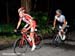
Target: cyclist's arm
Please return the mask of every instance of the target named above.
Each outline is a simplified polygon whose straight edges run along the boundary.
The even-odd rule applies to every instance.
[[[62,29],[64,29],[65,28],[67,23],[65,19],[64,22]]]
[[[23,27],[26,28],[27,28],[29,24],[27,24]]]
[[[30,25],[27,29],[26,27],[26,31],[28,31],[31,27]]]
[[[53,25],[54,29],[56,25],[56,19],[54,19]]]
[[[66,20],[64,20],[64,25],[66,25]]]
[[[15,29],[18,29],[20,25],[22,20],[20,18],[17,25],[17,28]]]

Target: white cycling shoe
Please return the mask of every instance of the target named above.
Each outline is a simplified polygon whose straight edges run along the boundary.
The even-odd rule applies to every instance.
[[[35,44],[34,47],[33,45],[31,51],[34,51],[36,48]]]
[[[64,36],[63,34],[62,40],[65,40],[66,38],[65,34]]]
[[[65,34],[64,33],[63,37],[59,31],[59,35],[61,38],[61,40],[65,40],[66,38]]]
[[[59,37],[61,37],[61,40],[65,40],[66,38],[66,36],[64,35]]]

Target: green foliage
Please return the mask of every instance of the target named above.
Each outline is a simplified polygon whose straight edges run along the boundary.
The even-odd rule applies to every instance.
[[[38,12],[34,13],[36,12],[31,12],[31,14],[35,20],[36,20],[38,25],[40,28],[44,28],[46,26],[48,18],[46,17],[48,17],[46,12],[44,13],[40,11],[41,12]]]
[[[9,24],[4,24],[6,25],[0,25],[0,32],[12,32],[14,30],[14,26]]]
[[[35,19],[33,20],[36,20],[39,30],[41,35],[47,34],[51,35],[50,34],[53,32],[51,31],[52,25],[47,26],[47,24],[48,16],[46,12],[44,13],[40,11],[41,12],[31,12],[31,16]],[[0,32],[12,32],[15,28],[15,26],[8,24],[6,25],[0,25]],[[22,28],[25,24],[23,21],[21,25],[21,27],[22,25],[21,30]],[[15,35],[12,36],[15,38]]]
[[[52,29],[52,25],[48,25],[47,27],[47,24],[48,16],[46,12],[44,13],[40,11],[41,12],[38,12],[34,13],[36,12],[31,12],[31,14],[33,17],[37,22],[37,23],[40,33],[42,36],[47,35],[51,35],[52,34],[52,30],[50,29]]]

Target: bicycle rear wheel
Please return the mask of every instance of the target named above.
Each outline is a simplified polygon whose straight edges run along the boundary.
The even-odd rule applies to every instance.
[[[15,42],[13,47],[14,49],[14,53],[18,54],[25,53],[27,49],[27,41],[25,40],[20,39],[22,38],[18,38]],[[23,41],[23,42],[22,43],[22,41]]]
[[[42,37],[36,34],[35,34],[34,38],[35,42],[36,45],[40,47],[42,46],[42,39],[43,41]]]

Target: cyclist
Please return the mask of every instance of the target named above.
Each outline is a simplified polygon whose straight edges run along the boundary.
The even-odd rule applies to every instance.
[[[66,37],[64,33],[66,32],[64,30],[67,25],[67,22],[64,15],[62,15],[62,11],[59,9],[57,9],[56,12],[55,18],[53,24],[53,29],[55,29],[56,25],[57,22],[58,26],[59,30],[60,29],[58,33],[59,33],[59,37],[60,36],[62,40],[65,40],[65,36]],[[62,31],[63,35],[62,37],[61,33]]]
[[[32,41],[33,45],[31,51],[34,51],[36,47],[34,40],[34,31],[36,27],[36,21],[33,20],[33,16],[32,18],[28,13],[27,15],[26,11],[24,7],[22,7],[18,9],[19,17],[20,17],[18,22],[17,27],[14,31],[18,31],[17,30],[19,27],[22,21],[26,22],[26,24],[22,30],[21,31],[22,35],[25,31],[26,33],[29,29],[30,31],[30,37]]]

